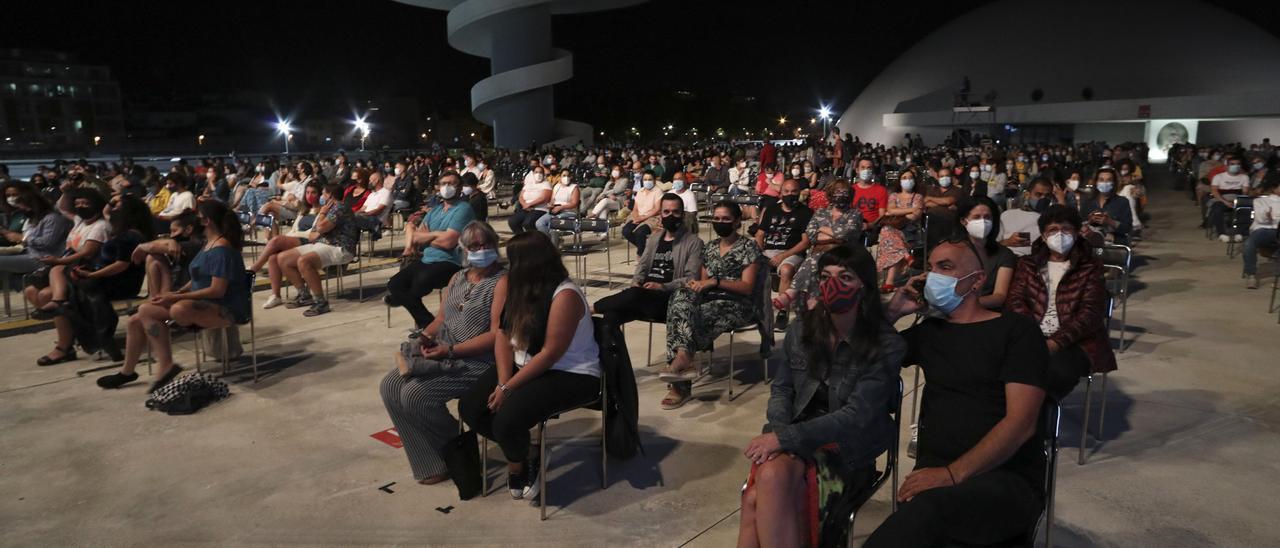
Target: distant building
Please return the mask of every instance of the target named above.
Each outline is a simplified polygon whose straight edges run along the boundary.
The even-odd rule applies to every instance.
[[[121,93],[107,66],[80,64],[70,53],[19,49],[0,49],[0,150],[33,148],[48,149],[78,148],[95,144],[95,137],[110,142],[121,138],[124,133]]]

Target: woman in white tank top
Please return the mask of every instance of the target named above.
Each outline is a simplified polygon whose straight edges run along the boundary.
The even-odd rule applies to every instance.
[[[549,416],[590,403],[600,397],[602,372],[589,309],[583,292],[569,277],[557,249],[546,235],[536,231],[517,234],[508,243],[509,272],[495,288],[491,329],[500,331],[495,338],[496,367],[480,378],[460,400],[459,409],[464,421],[477,433],[495,441],[501,448],[508,462],[508,487],[514,499],[529,498],[537,494],[538,451],[530,447],[529,430]]]

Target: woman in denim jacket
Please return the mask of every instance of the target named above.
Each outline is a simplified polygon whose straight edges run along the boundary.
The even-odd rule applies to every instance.
[[[897,397],[897,378],[907,346],[884,320],[876,284],[875,260],[862,246],[840,246],[824,254],[818,263],[819,291],[816,305],[808,310],[788,329],[784,345],[785,359],[772,384],[764,434],[752,440],[743,453],[753,464],[743,497],[739,546],[818,545],[827,513],[838,499],[870,487],[876,457],[887,449],[894,433],[890,410]]]

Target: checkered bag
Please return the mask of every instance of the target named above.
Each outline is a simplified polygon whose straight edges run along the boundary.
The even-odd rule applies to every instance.
[[[164,412],[170,415],[190,415],[208,405],[226,398],[230,395],[228,385],[209,374],[189,373],[156,390],[146,402],[146,408]]]

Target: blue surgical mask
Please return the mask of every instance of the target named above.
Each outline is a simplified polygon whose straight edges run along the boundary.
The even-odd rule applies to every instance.
[[[475,251],[467,251],[467,260],[470,265],[480,268],[486,268],[494,263],[498,257],[498,252],[494,249],[486,249]]]
[[[966,296],[974,290],[976,285],[963,295],[957,294],[955,290],[958,283],[974,275],[979,271],[976,271],[960,278],[953,277],[934,272],[928,273],[924,291],[925,298],[930,305],[949,316],[963,301]]]
[[[325,196],[321,195],[318,201],[318,205],[323,206],[325,205],[327,201]]]
[[[1098,192],[1104,194],[1108,194],[1112,191],[1114,187],[1114,183],[1107,181],[1099,182],[1095,185]]]
[[[647,190],[650,189],[654,188],[655,184],[654,181],[650,180],[644,180],[642,183],[643,188]]]
[[[672,191],[678,192],[682,191],[685,187],[685,182],[682,180],[674,180],[672,187]]]

